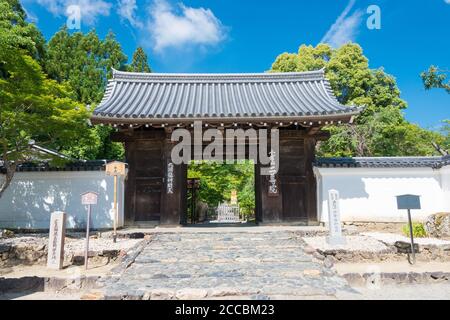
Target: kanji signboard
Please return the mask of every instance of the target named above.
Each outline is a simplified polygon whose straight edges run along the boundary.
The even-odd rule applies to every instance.
[[[114,161],[107,164],[106,165],[106,174],[110,176],[125,176],[126,174],[126,164],[122,162],[116,161]]]

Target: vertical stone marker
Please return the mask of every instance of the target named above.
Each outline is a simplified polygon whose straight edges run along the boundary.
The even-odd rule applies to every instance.
[[[63,268],[64,254],[64,245],[66,226],[66,213],[62,212],[53,212],[51,215],[50,224],[47,264],[47,268],[55,269],[59,270]]]
[[[339,245],[347,243],[345,239],[342,235],[341,222],[340,218],[339,195],[339,191],[331,189],[329,192],[328,205],[329,235],[327,238],[327,242],[331,245]]]

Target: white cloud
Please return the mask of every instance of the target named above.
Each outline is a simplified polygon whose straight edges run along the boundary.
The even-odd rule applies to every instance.
[[[143,23],[138,19],[136,12],[138,8],[136,2],[136,0],[118,0],[118,5],[117,12],[121,18],[122,19],[127,20],[131,25],[132,26],[137,28],[141,28],[143,27]]]
[[[179,48],[185,46],[199,45],[202,46],[215,45],[221,42],[226,36],[225,28],[220,21],[213,13],[210,9],[186,7],[183,3],[178,4],[179,8],[175,8],[164,0],[155,0],[153,4],[149,9],[149,13],[150,19],[148,23],[147,28],[153,39],[153,50],[161,52],[164,48],[173,47]]]
[[[110,11],[112,4],[102,0],[37,0],[37,3],[44,7],[55,16],[67,16],[67,8],[72,5],[78,5],[80,8],[81,17],[81,21],[89,25],[95,25],[98,16],[109,16]]]
[[[39,22],[39,20],[37,16],[34,12],[30,11],[24,6],[21,7],[24,9],[24,10],[27,17],[27,18],[30,22],[37,23]]]
[[[450,4],[450,0],[444,0],[445,3]]]
[[[330,28],[325,35],[321,40],[322,43],[327,43],[334,47],[338,47],[350,41],[354,41],[358,32],[358,28],[362,21],[363,11],[357,10],[350,15],[349,15],[355,3],[355,0],[350,0],[343,12],[339,16],[335,22]]]

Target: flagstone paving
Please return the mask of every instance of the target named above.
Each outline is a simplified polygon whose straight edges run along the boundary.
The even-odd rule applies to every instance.
[[[300,237],[289,231],[282,231],[258,233],[247,232],[233,233],[221,230],[216,232],[176,233],[156,233],[130,266],[123,271],[118,271],[109,278],[103,280],[103,290],[106,299],[189,299],[242,298],[259,299],[288,298],[297,299],[318,297],[333,299],[338,291],[352,292],[346,281],[332,270],[324,267],[322,263],[304,250],[306,245]]]

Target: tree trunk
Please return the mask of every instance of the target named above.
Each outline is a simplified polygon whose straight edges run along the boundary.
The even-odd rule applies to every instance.
[[[4,164],[4,165],[6,169],[6,172],[4,181],[1,182],[0,187],[0,199],[1,199],[3,194],[9,186],[10,185],[15,173],[17,164],[13,164],[11,165],[6,163],[6,160]]]

